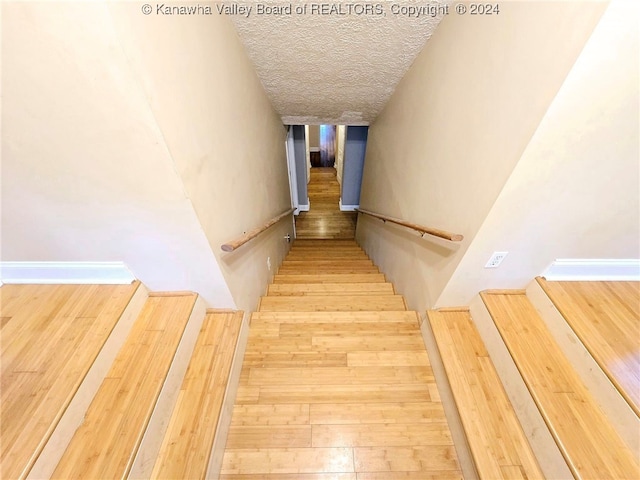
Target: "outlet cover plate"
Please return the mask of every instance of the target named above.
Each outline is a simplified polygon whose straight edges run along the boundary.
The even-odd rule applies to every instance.
[[[497,268],[508,254],[508,252],[494,252],[485,266],[485,268]]]

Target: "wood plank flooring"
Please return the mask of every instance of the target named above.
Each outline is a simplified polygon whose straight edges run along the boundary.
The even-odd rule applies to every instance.
[[[486,349],[468,311],[452,311],[430,311],[428,314],[466,434],[478,473],[480,478],[503,479],[526,478],[545,478],[542,473]]]
[[[640,479],[640,469],[632,455],[606,418],[575,372],[532,305],[524,294],[508,294],[483,292],[481,296],[491,315],[521,375],[574,476],[581,479]]]
[[[283,311],[259,311],[252,315],[251,328],[221,473],[221,480],[291,480],[462,479],[458,461],[418,324],[417,314],[406,310],[402,297],[394,295],[392,285],[378,291],[385,282],[380,273],[358,273],[331,274],[329,281],[301,282],[315,275],[281,275],[275,289],[262,299],[262,306],[277,301]],[[290,253],[303,262],[306,252],[329,252],[326,258],[348,247],[360,259],[363,253],[354,242],[309,242],[297,240]],[[342,306],[366,299],[371,311],[339,311],[335,299]],[[402,300],[390,312],[381,307],[398,297]],[[307,312],[296,311],[302,301],[310,301]],[[341,285],[349,289],[348,295],[333,295]],[[376,281],[366,281],[367,276],[374,276]],[[344,261],[342,253],[336,261]],[[363,264],[355,269],[369,268]]]
[[[0,477],[8,479],[23,478],[28,473],[83,380],[105,342],[139,285],[137,281],[130,285],[5,285],[0,288],[0,316],[2,320],[0,362],[2,366],[1,377],[1,473]]]
[[[636,413],[640,417],[640,282],[549,282],[542,278],[537,278],[538,282],[593,357]]]
[[[340,192],[340,186],[337,180],[337,172],[335,168],[315,167],[311,169],[309,182],[307,186],[310,205],[310,211],[300,213],[296,218],[296,237],[300,239],[311,239],[315,238],[326,239],[354,239],[357,216],[357,212],[343,212],[339,210]]]
[[[77,479],[96,478],[125,478],[130,469],[168,371],[178,344],[195,303],[197,295],[166,296],[162,295],[149,297],[118,355],[90,405],[83,422],[77,430],[54,472],[53,478]]]
[[[154,468],[151,477],[183,479],[192,478],[204,478],[208,468],[209,461],[232,364],[233,357],[243,318],[243,312],[209,312],[206,316],[190,362]]]

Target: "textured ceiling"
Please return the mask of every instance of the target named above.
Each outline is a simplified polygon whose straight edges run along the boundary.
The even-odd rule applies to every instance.
[[[384,0],[378,3],[370,1],[359,3],[333,1],[322,4],[306,2],[280,3],[269,1],[260,3],[271,7],[292,5],[290,15],[286,10],[281,14],[257,14],[257,2],[248,16],[230,15],[272,103],[285,124],[341,124],[362,125],[371,123],[381,111],[400,80],[437,26],[449,1]],[[375,14],[358,14],[365,5],[376,9]],[[424,7],[423,11],[412,10],[413,16],[408,16],[409,7]],[[296,9],[306,8],[306,13],[296,13]]]

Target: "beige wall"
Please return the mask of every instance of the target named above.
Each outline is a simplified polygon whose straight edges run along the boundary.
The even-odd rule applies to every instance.
[[[3,5],[3,70],[2,259],[17,261],[123,261],[152,289],[191,289],[203,294],[211,306],[251,309],[287,248],[282,236],[292,228],[286,221],[241,252],[223,257],[219,245],[290,207],[284,149],[285,131],[269,103],[227,19],[221,16],[165,17],[141,15],[141,3],[16,3]],[[269,256],[273,270],[266,268]]]
[[[615,2],[608,8],[545,116],[466,254],[437,302],[437,306],[465,304],[482,288],[523,288],[557,258],[640,258],[640,124],[638,20],[640,9],[636,2]],[[484,265],[494,250],[510,252],[498,269],[483,269]]]
[[[411,307],[421,311],[434,305],[475,236],[604,9],[606,5],[592,2],[515,2],[501,4],[500,15],[492,17],[450,15],[444,19],[399,85],[383,112],[370,127],[360,204],[362,208],[463,234],[465,238],[461,245],[451,245],[437,239],[421,239],[413,233],[361,216],[358,224],[357,240],[406,297]]]
[[[148,96],[151,107],[185,187],[236,302],[242,309],[253,309],[288,248],[283,235],[293,233],[291,219],[285,220],[265,234],[231,254],[223,254],[219,248],[222,243],[258,226],[289,208],[291,204],[289,190],[285,148],[286,130],[269,101],[231,22],[225,16],[215,15],[186,16],[138,15],[141,3],[117,2],[110,5],[116,27],[120,34],[125,52],[130,59]]]

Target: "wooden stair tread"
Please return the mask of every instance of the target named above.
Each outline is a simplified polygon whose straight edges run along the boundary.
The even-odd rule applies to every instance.
[[[311,247],[315,248],[319,247],[328,248],[360,248],[356,241],[352,239],[308,239],[296,238],[292,248]]]
[[[287,295],[298,296],[326,295],[329,294],[333,295],[388,294],[392,295],[395,294],[392,283],[317,283],[313,284],[270,284],[267,291],[267,296],[283,296]]]
[[[640,282],[568,282],[556,281],[550,282],[538,277],[537,281],[595,360],[638,416],[640,415]]]
[[[323,266],[305,265],[303,266],[297,266],[293,267],[285,266],[281,266],[278,271],[279,276],[280,275],[311,274],[323,275],[334,274],[370,274],[380,273],[377,267],[373,266],[341,266],[337,265],[329,266]]]
[[[278,284],[287,283],[285,284],[302,283],[306,284],[315,283],[380,283],[387,282],[383,273],[361,273],[351,274],[347,273],[327,274],[294,274],[281,274],[279,273],[274,276],[273,284]]]
[[[400,295],[346,295],[342,296],[322,295],[316,295],[312,296],[266,296],[261,298],[259,309],[262,311],[282,311],[286,312],[295,311],[334,311],[381,310],[390,310],[394,311],[406,309],[404,298]]]
[[[204,478],[207,470],[221,411],[236,345],[243,318],[243,312],[207,313],[197,341],[175,406],[151,478]]]
[[[362,258],[368,258],[367,254],[359,247],[353,247],[336,249],[328,248],[300,247],[293,246],[289,251],[289,255],[290,255],[302,258],[331,258],[335,257]]]
[[[631,453],[610,424],[558,346],[536,311],[525,295],[519,294],[514,295],[494,294],[483,292],[481,296],[491,315],[521,375],[575,478],[640,478],[640,470]]]
[[[406,310],[405,301],[379,273],[351,274],[345,265],[366,262],[349,260],[349,253],[322,258],[309,247],[309,257],[301,251],[295,264],[288,256],[282,268],[306,269],[310,274],[277,274],[260,303],[258,312],[253,313],[236,402],[220,479],[356,480],[361,477],[367,480],[402,478],[399,472],[421,480],[461,478],[458,462],[421,332],[417,312]],[[334,274],[321,274],[320,267],[337,264],[343,268]]]
[[[269,312],[260,311],[252,313],[251,319],[252,327],[255,322],[272,323],[320,323],[324,324],[329,323],[338,323],[342,324],[353,323],[390,322],[407,323],[418,325],[418,317],[416,312],[412,311],[358,311],[340,312],[336,311],[328,312]]]
[[[332,259],[313,259],[293,260],[288,257],[282,262],[282,266],[294,267],[301,266],[311,266],[315,267],[322,266],[329,266],[331,267],[336,266],[340,267],[344,266],[353,267],[369,267],[373,265],[373,262],[369,259],[340,259],[336,260]]]
[[[518,468],[523,478],[544,478],[498,375],[468,312],[461,311],[453,312],[428,311],[428,315],[470,447],[480,478],[505,479],[513,478],[512,468]]]
[[[0,356],[2,368],[1,387],[2,423],[0,442],[2,449],[0,460],[2,478],[22,478],[29,472],[79,387],[115,325],[139,286],[139,281],[129,285],[6,285],[0,288],[0,316],[4,318],[2,329],[2,349]]]
[[[197,298],[196,294],[189,296],[158,296],[149,298],[92,402],[81,425],[77,430],[54,472],[53,478],[125,478],[131,467],[179,342]]]

